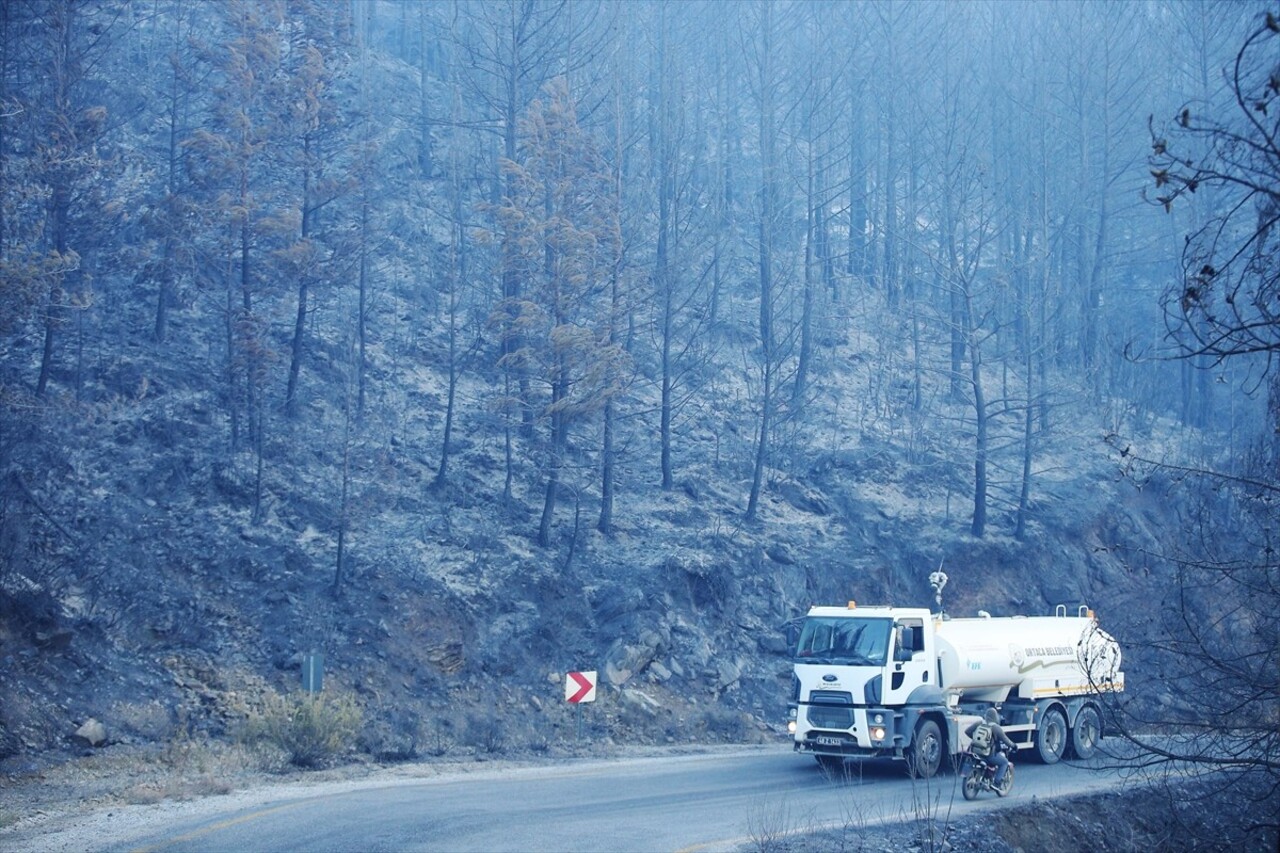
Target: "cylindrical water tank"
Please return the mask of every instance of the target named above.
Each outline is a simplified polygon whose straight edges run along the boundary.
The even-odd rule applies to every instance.
[[[960,690],[969,698],[999,701],[1005,698],[1009,690],[1030,679],[1064,688],[1084,688],[1091,683],[1086,668],[1092,673],[1094,683],[1106,683],[1119,672],[1120,652],[1117,644],[1088,617],[1007,617],[950,619],[935,621],[935,627],[942,689],[946,691]]]

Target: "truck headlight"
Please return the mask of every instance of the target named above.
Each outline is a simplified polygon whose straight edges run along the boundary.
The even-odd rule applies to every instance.
[[[797,728],[797,724],[795,720],[788,720],[787,727],[788,733],[794,735]]]
[[[886,732],[883,727],[876,726],[871,729],[871,736],[873,740],[884,740]]]

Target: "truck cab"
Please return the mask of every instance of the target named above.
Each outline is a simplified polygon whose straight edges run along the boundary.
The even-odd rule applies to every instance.
[[[942,695],[939,689],[931,614],[925,609],[856,606],[852,601],[848,607],[813,607],[800,628],[794,656],[793,690],[790,726],[797,751],[812,754],[825,766],[836,766],[847,757],[888,756],[916,760],[920,771],[932,776],[942,756],[941,721],[924,727],[922,743],[916,736],[925,710],[938,714],[942,708]]]

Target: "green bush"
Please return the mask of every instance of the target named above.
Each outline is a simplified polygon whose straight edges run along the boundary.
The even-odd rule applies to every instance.
[[[318,767],[351,748],[362,725],[362,711],[351,697],[297,694],[287,697],[271,694],[264,697],[261,714],[251,718],[246,725],[246,739],[251,743],[265,743],[280,749],[286,756],[289,764],[303,768]]]

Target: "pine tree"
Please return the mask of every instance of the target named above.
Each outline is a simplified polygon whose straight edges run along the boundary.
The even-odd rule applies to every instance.
[[[626,354],[612,334],[612,289],[620,251],[616,187],[613,175],[594,141],[579,125],[567,83],[561,78],[550,82],[522,119],[518,161],[504,164],[515,192],[497,212],[508,243],[516,247],[528,284],[521,298],[506,300],[502,312],[519,335],[519,345],[503,355],[544,389],[537,409],[549,432],[544,464],[546,488],[537,541],[542,547],[550,544],[551,528],[563,478],[571,427],[601,410],[619,390]]]
[[[260,446],[267,363],[273,356],[267,336],[268,319],[256,303],[271,279],[267,266],[289,219],[274,207],[273,183],[265,179],[271,168],[269,150],[276,137],[277,85],[281,63],[283,6],[280,2],[263,3],[234,1],[217,6],[222,32],[202,51],[216,73],[209,120],[184,142],[191,152],[187,162],[208,242],[201,246],[200,281],[207,289],[223,292],[226,350],[226,399],[232,449],[238,449],[246,436]]]
[[[103,163],[99,148],[108,119],[107,107],[91,99],[88,80],[93,60],[109,43],[102,24],[93,20],[95,14],[112,11],[82,0],[53,0],[33,8],[32,55],[38,84],[26,92],[28,177],[35,186],[28,189],[45,199],[41,244],[30,267],[44,283],[43,344],[35,395],[44,397],[52,377],[60,338],[71,311],[88,306],[89,277],[85,261],[94,240],[94,213],[100,208],[99,191]]]
[[[335,162],[337,153],[347,150],[353,140],[348,137],[348,117],[338,99],[337,83],[344,70],[346,39],[338,6],[314,0],[291,0],[286,23],[289,35],[288,56],[283,69],[284,102],[291,106],[282,116],[280,134],[285,141],[280,148],[286,167],[299,178],[288,207],[296,210],[297,229],[277,256],[282,268],[294,283],[297,296],[285,401],[285,411],[291,418],[298,415],[298,392],[312,287],[324,284],[333,272],[328,260],[334,247],[327,245],[320,213],[337,199],[349,192],[353,184]]]

